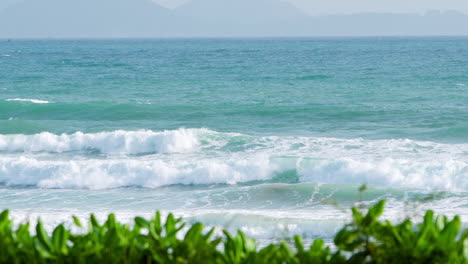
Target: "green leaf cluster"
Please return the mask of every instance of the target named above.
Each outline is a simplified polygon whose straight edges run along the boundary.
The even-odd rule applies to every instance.
[[[443,216],[435,217],[432,211],[427,212],[422,223],[415,225],[409,219],[397,224],[378,220],[384,209],[385,201],[381,201],[367,210],[352,208],[353,220],[338,232],[334,240],[337,249],[331,249],[320,239],[315,240],[309,247],[305,246],[300,236],[295,236],[293,246],[289,246],[286,242],[272,244],[258,250],[256,241],[239,231],[234,235],[226,231],[220,236],[215,236],[215,229],[207,229],[199,222],[188,227],[171,213],[164,220],[158,211],[151,220],[136,217],[132,225],[123,224],[117,221],[114,214],[110,214],[105,222],[101,224],[93,214],[90,217],[87,229],[78,218],[73,217],[74,224],[84,231],[76,235],[60,224],[50,233],[46,232],[41,221],[36,222],[35,232],[30,232],[30,223],[24,223],[15,228],[9,216],[9,211],[5,211],[0,214],[0,263],[29,263],[33,264],[54,263],[203,263],[230,264],[253,263],[275,264],[286,263],[327,263],[331,264],[354,263],[468,263],[468,231],[461,232],[461,220],[457,217],[451,220]]]
[[[408,219],[396,225],[388,221],[378,221],[384,210],[385,201],[381,201],[375,205],[369,208],[365,214],[357,208],[352,208],[353,221],[342,229],[335,237],[334,241],[339,250],[349,253],[348,263],[452,263],[468,263],[468,230],[462,232],[460,219],[457,215],[451,220],[444,216],[434,216],[434,212],[430,210],[426,212],[423,223],[415,225]]]

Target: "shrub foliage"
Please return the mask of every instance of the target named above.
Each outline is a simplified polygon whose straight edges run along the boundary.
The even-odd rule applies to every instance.
[[[77,217],[73,218],[75,225],[84,230],[81,234],[74,234],[63,225],[57,226],[51,234],[46,232],[41,221],[36,224],[33,235],[30,231],[30,223],[21,224],[15,229],[9,215],[9,211],[5,211],[0,214],[0,263],[29,263],[33,264],[52,263],[217,263],[221,264],[264,263],[272,264],[281,263],[462,263],[468,263],[468,231],[461,232],[461,220],[457,216],[451,220],[444,216],[435,217],[433,211],[427,211],[422,223],[415,225],[409,219],[397,224],[386,221],[378,221],[379,216],[383,213],[385,201],[381,201],[367,210],[352,208],[353,220],[337,233],[334,240],[337,249],[329,249],[321,239],[315,240],[310,247],[305,247],[300,236],[295,236],[291,247],[286,243],[272,244],[262,249],[257,248],[255,240],[239,231],[234,235],[224,231],[223,236],[215,237],[213,229],[207,231],[201,223],[192,224],[186,233],[181,230],[186,226],[181,219],[170,214],[164,220],[158,211],[150,221],[137,216],[132,225],[121,224],[116,219],[114,214],[110,214],[104,223],[100,224],[94,215],[90,217],[87,230]]]

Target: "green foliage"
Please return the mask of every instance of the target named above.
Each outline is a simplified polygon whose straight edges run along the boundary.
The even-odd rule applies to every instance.
[[[73,217],[74,224],[83,231],[78,234],[71,233],[63,224],[58,226],[50,233],[46,232],[41,221],[36,224],[34,235],[30,231],[30,223],[21,224],[15,229],[7,211],[0,213],[0,263],[30,263],[34,264],[63,263],[202,263],[229,264],[254,263],[274,264],[325,263],[333,264],[354,263],[468,263],[468,231],[462,232],[459,216],[451,220],[444,216],[434,216],[433,211],[427,211],[422,223],[415,225],[409,219],[397,224],[377,220],[383,213],[385,201],[381,201],[368,209],[352,208],[353,220],[337,233],[334,240],[337,250],[332,250],[320,239],[315,240],[309,248],[305,246],[300,236],[293,237],[294,245],[291,249],[285,242],[270,245],[258,250],[256,241],[239,231],[235,236],[224,230],[222,237],[214,237],[214,229],[207,230],[202,224],[197,223],[187,228],[180,218],[176,218],[170,213],[165,220],[158,211],[153,218],[149,220],[136,216],[132,225],[121,224],[116,219],[114,214],[110,214],[105,222],[100,224],[95,216],[91,214],[87,230],[78,218]]]
[[[458,216],[450,221],[447,217],[443,216],[434,217],[434,213],[431,210],[426,212],[423,222],[415,226],[410,220],[406,220],[401,223],[395,225],[388,221],[378,221],[379,216],[383,213],[385,201],[381,201],[368,210],[366,214],[361,213],[358,209],[353,208],[353,222],[345,226],[336,236],[334,242],[340,250],[351,253],[348,263],[468,263],[468,231],[461,232],[461,222]]]

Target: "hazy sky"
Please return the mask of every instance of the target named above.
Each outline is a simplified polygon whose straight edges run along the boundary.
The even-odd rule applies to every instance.
[[[288,0],[308,13],[313,15],[320,14],[337,14],[350,13],[375,12],[422,13],[429,10],[454,10],[468,14],[468,0]],[[168,7],[173,8],[191,0],[152,0]],[[22,0],[0,0],[0,9],[1,9],[12,3],[17,2]]]
[[[373,12],[423,13],[429,10],[454,10],[468,14],[468,0],[287,0],[308,13],[313,15],[320,14],[335,14],[350,13]],[[167,7],[173,8],[191,0],[153,0]]]
[[[313,14],[332,13],[346,13],[369,12],[412,12],[421,13],[430,10],[456,10],[461,12],[468,13],[468,0],[328,0],[324,1],[314,0],[291,0],[295,5],[302,8],[309,13]]]

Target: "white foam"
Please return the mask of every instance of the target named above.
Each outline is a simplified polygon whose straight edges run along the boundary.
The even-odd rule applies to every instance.
[[[183,158],[165,161],[157,159],[149,160],[143,158],[137,159],[128,159],[101,160],[97,159],[89,160],[71,160],[67,161],[47,160],[21,156],[23,157],[14,157],[0,158],[0,182],[8,186],[29,185],[45,188],[73,188],[100,189],[133,186],[153,188],[162,186],[178,184],[203,184],[224,183],[231,184],[256,180],[265,180],[273,175],[271,166],[267,158],[259,156],[248,159],[237,158],[227,159],[218,158],[198,160],[188,160]]]
[[[316,159],[297,157],[281,157],[267,156],[263,154],[250,154],[242,153],[237,155],[226,155],[222,157],[193,157],[189,155],[178,155],[164,158],[156,157],[150,159],[146,156],[142,157],[111,159],[86,159],[54,160],[31,156],[9,157],[0,158],[0,182],[9,186],[30,185],[46,188],[76,188],[97,189],[114,188],[132,186],[154,188],[162,186],[178,184],[232,184],[259,180],[260,181],[271,179],[282,172],[295,171],[300,182],[305,182],[339,184],[360,184],[365,183],[380,186],[437,190],[468,191],[468,162],[464,160],[449,160],[415,161],[400,159],[390,159],[362,161],[349,158],[323,159]]]
[[[335,160],[309,161],[300,160],[297,169],[301,182],[313,182],[339,184],[360,184],[365,183],[380,186],[437,190],[468,191],[468,162],[465,160],[444,160],[422,161],[399,159],[390,159],[361,161],[348,158],[342,158]]]
[[[16,101],[25,102],[29,102],[37,104],[48,104],[49,102],[49,101],[34,99],[27,99],[19,98],[15,98],[13,99],[6,99],[6,101]]]
[[[460,191],[468,191],[468,144],[445,144],[404,139],[398,140],[378,140],[301,137],[256,137],[230,133],[220,133],[206,129],[180,129],[160,132],[146,130],[64,134],[58,135],[45,132],[33,135],[0,135],[0,182],[9,185],[31,185],[46,188],[87,188],[94,189],[115,188],[125,186],[156,187],[175,184],[225,184],[272,179],[281,173],[294,171],[301,182],[341,184],[360,184],[365,183],[379,186]]]
[[[326,138],[316,137],[256,137],[233,133],[221,133],[205,129],[183,129],[156,131],[147,130],[131,131],[120,130],[107,132],[91,133],[78,132],[71,134],[55,134],[47,132],[30,135],[17,134],[9,135],[0,135],[0,152],[40,152],[59,153],[75,151],[96,151],[106,154],[140,154],[189,152],[202,149],[217,151],[221,153],[241,152],[250,153],[260,153],[268,155],[306,157],[332,159],[347,157],[357,160],[376,160],[388,158],[413,160],[458,159],[467,160],[468,144],[445,144],[404,139],[378,140]]]
[[[199,145],[198,135],[208,131],[204,129],[195,130],[193,129],[179,129],[179,130],[155,132],[146,130],[136,131],[126,131],[120,130],[111,132],[89,133],[78,132],[73,134],[64,134],[58,135],[46,132],[32,135],[0,135],[0,151],[5,152],[53,152],[57,153],[73,151],[82,151],[93,150],[101,153],[114,154],[132,154],[155,153],[170,153],[185,152],[193,150]]]

